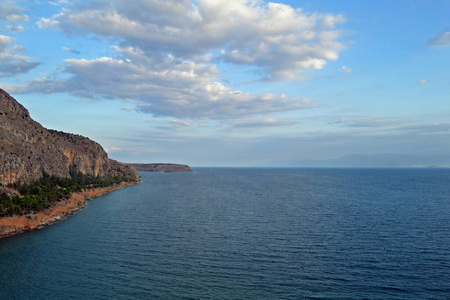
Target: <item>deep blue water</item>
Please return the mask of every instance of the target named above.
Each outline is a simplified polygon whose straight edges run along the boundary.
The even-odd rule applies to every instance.
[[[90,201],[86,209],[47,228],[0,240],[0,299],[365,299],[450,299],[450,169],[211,169],[201,168],[192,173],[141,173],[145,182]]]

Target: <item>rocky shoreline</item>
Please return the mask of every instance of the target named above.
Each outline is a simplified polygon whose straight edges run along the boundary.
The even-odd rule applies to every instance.
[[[122,183],[108,187],[101,188],[85,189],[81,192],[73,193],[69,199],[57,203],[56,205],[41,212],[19,216],[6,217],[0,218],[0,238],[32,230],[37,229],[43,226],[49,225],[60,220],[69,215],[70,215],[86,206],[86,201],[132,185],[139,183],[140,182],[130,182],[132,183],[122,182]]]

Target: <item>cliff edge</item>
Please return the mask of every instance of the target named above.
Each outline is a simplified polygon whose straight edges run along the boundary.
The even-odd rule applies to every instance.
[[[19,182],[23,184],[27,184],[40,179],[46,174],[69,179],[71,172],[80,172],[84,174],[95,176],[116,176],[127,177],[134,180],[140,180],[137,172],[132,166],[109,159],[107,154],[99,144],[83,136],[46,129],[31,118],[28,111],[4,90],[0,89],[0,182],[3,186]]]

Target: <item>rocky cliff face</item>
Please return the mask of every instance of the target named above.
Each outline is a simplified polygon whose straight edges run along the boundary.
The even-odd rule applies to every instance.
[[[63,177],[70,177],[70,171],[77,171],[95,176],[123,176],[138,180],[139,176],[132,166],[117,162],[108,158],[107,154],[99,144],[85,137],[52,130],[48,130],[32,119],[28,111],[6,92],[0,89],[0,183],[4,185],[17,182],[29,183],[40,178],[45,174]]]

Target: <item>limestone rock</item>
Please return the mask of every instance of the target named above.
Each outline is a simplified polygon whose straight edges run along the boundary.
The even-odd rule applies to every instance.
[[[107,154],[99,144],[83,136],[46,129],[31,118],[28,111],[4,90],[0,89],[0,184],[5,185],[18,182],[23,183],[29,183],[39,179],[45,174],[61,177],[70,177],[70,171],[77,171],[95,176],[123,176],[138,180],[139,176],[132,166],[109,159]]]

